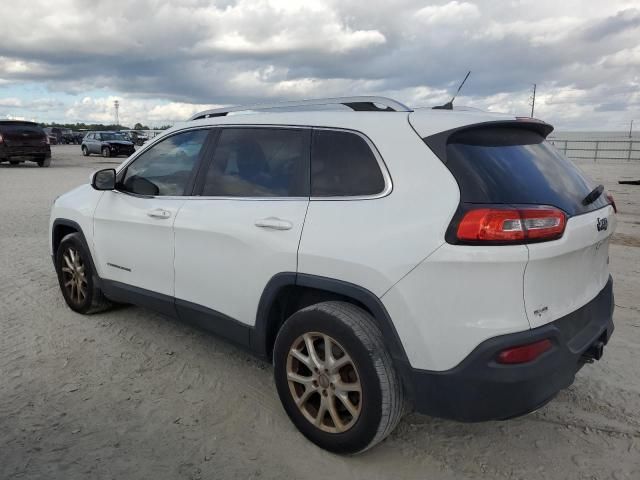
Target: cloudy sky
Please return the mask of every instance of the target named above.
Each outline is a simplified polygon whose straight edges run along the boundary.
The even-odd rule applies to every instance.
[[[0,0],[0,116],[64,122],[112,122],[114,99],[121,101],[120,118],[122,124],[145,123],[157,125],[183,119],[208,106],[328,96],[382,94],[414,106],[432,106],[446,102],[468,69],[473,72],[456,104],[527,116],[531,85],[538,83],[536,114],[564,130],[624,130],[633,117],[640,124],[640,0],[481,0],[477,1],[351,0],[170,0],[108,1],[86,0],[26,1]]]

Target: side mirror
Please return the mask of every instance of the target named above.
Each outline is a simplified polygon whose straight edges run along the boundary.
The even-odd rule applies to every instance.
[[[112,168],[100,170],[94,173],[92,179],[91,184],[93,188],[100,191],[107,190],[114,190],[116,182],[116,171]]]

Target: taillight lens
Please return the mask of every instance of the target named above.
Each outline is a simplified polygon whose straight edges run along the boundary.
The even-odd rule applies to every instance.
[[[4,140],[2,134],[0,134],[0,144],[2,144]]]
[[[49,145],[50,143],[50,141],[48,135],[45,135],[42,139],[42,143]]]
[[[530,362],[536,359],[541,355],[552,347],[552,343],[549,339],[546,339],[529,344],[512,347],[504,350],[499,353],[497,358],[497,362],[503,364],[520,364]]]
[[[614,210],[614,213],[618,213],[617,208],[613,195],[609,192],[607,192],[606,195],[606,197],[609,203],[610,203]]]
[[[544,206],[535,208],[475,208],[466,212],[459,223],[457,229],[457,239],[463,242],[480,243],[524,243],[554,240],[562,237],[566,224],[566,214],[557,208]]]

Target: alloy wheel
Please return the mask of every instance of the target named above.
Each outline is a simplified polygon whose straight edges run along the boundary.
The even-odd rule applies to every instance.
[[[62,274],[63,285],[70,299],[76,304],[81,304],[87,296],[88,281],[87,282],[85,265],[78,251],[72,247],[68,247],[63,254],[63,264],[61,268]]]
[[[353,427],[360,415],[362,407],[362,388],[356,366],[348,352],[334,339],[328,335],[310,331],[297,338],[288,354],[286,368],[289,389],[296,405],[305,418],[322,431],[330,433],[343,433]]]

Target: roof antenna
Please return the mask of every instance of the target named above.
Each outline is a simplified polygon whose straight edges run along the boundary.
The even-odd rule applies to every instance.
[[[457,95],[458,95],[469,76],[471,72],[469,70],[464,79],[458,88],[451,100],[443,105],[433,107],[433,109],[440,109],[453,110],[453,103]]]

